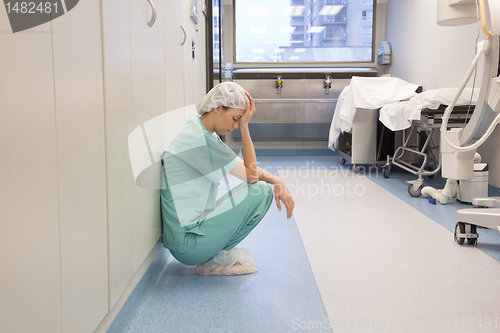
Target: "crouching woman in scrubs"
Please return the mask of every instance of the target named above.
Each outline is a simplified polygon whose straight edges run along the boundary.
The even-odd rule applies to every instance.
[[[257,271],[257,266],[245,251],[234,247],[240,242],[253,230],[266,214],[274,196],[279,210],[282,202],[286,208],[288,219],[293,215],[294,203],[286,185],[281,179],[258,167],[253,145],[247,125],[255,112],[254,100],[238,83],[226,82],[215,86],[197,106],[199,117],[188,120],[186,124],[174,138],[163,155],[162,161],[163,165],[161,198],[162,202],[163,230],[163,243],[177,260],[186,265],[198,265],[197,274],[206,275],[238,275],[251,273]],[[241,129],[244,158],[243,162],[218,136],[226,134],[239,127]],[[218,185],[227,181],[227,172],[244,181],[217,200]],[[267,183],[275,185],[272,190]]]

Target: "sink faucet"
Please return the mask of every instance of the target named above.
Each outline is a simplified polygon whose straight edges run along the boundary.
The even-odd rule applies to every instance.
[[[281,94],[281,90],[283,87],[282,75],[278,74],[277,76],[276,85],[277,90],[277,94]]]
[[[325,94],[329,94],[329,89],[331,89],[331,77],[330,75],[326,75],[324,83],[325,93]]]

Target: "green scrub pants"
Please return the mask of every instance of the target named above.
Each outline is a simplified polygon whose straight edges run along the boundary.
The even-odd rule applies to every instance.
[[[253,230],[266,214],[273,200],[273,192],[267,183],[260,181],[253,184],[244,182],[233,189],[217,200],[215,210],[208,214],[206,219],[199,223],[197,227],[201,234],[190,233],[186,233],[185,238],[186,249],[184,253],[180,253],[175,251],[171,251],[172,255],[179,261],[187,265],[196,265],[201,264],[209,269],[214,269],[218,265],[212,258],[222,250],[228,251],[237,245]]]

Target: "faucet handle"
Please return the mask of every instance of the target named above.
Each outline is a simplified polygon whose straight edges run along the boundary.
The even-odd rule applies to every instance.
[[[277,75],[277,81],[276,79],[277,88],[282,88],[283,86],[283,82],[282,77],[281,75]]]
[[[329,88],[331,88],[331,77],[330,75],[326,75],[325,78],[325,86],[328,85],[329,85]]]
[[[326,75],[325,78],[324,84],[325,94],[329,94],[329,89],[331,89],[331,77],[330,75]]]
[[[283,87],[283,85],[282,76],[279,74],[278,73],[276,79],[277,77],[276,83],[277,93],[280,94],[281,94],[281,90]]]

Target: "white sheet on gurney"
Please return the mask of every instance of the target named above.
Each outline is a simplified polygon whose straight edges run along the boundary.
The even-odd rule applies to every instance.
[[[415,91],[419,86],[394,77],[359,77],[353,76],[350,82],[350,85],[344,88],[338,98],[330,130],[328,147],[332,150],[337,149],[338,139],[341,132],[350,132],[356,111],[356,108],[377,109],[385,105],[407,99],[417,94]]]
[[[408,101],[389,104],[382,107],[380,111],[379,119],[385,126],[393,131],[396,131],[408,128],[411,126],[413,120],[420,120],[420,113],[423,108],[436,109],[441,105],[449,105],[454,98],[459,88],[444,88],[442,89],[436,89],[425,91],[413,97]],[[472,88],[465,88],[461,95],[457,101],[456,106],[473,104],[474,106],[477,102],[479,94],[479,89],[475,89],[471,98]]]

